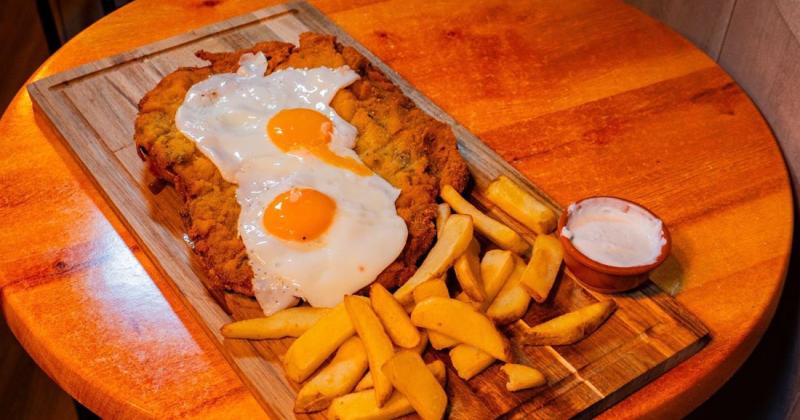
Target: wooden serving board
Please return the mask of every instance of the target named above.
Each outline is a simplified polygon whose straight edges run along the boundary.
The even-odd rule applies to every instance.
[[[154,195],[148,187],[151,179],[133,144],[133,127],[139,99],[163,77],[179,67],[206,65],[194,56],[195,50],[228,51],[250,46],[259,41],[278,40],[296,43],[300,32],[311,31],[335,34],[340,42],[353,46],[374,63],[426,112],[452,126],[476,183],[471,197],[474,202],[519,231],[531,242],[536,236],[487,203],[479,193],[489,180],[504,173],[559,212],[561,208],[473,135],[315,9],[302,1],[263,9],[46,78],[27,86],[38,112],[42,112],[65,141],[154,262],[174,286],[271,417],[292,418],[294,394],[298,386],[285,378],[279,361],[291,339],[257,342],[223,339],[218,330],[232,318],[204,287],[205,276],[186,241],[178,212],[182,203],[171,188]],[[506,391],[498,363],[469,381],[463,381],[449,368],[448,385],[451,418],[481,419],[502,416],[514,418],[590,416],[599,413],[699,350],[709,339],[708,330],[670,296],[651,283],[636,292],[613,296],[620,308],[594,335],[574,345],[555,347],[514,347],[515,358],[544,372],[549,386],[513,393]],[[557,283],[555,295],[543,304],[532,304],[525,318],[531,324],[609,297],[586,291],[566,272]],[[247,318],[261,314],[253,301],[229,296],[228,302],[235,318]],[[448,361],[446,353],[430,352],[425,357]]]

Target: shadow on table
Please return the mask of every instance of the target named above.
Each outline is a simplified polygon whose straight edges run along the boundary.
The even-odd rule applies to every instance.
[[[800,419],[800,281],[800,234],[796,226],[794,234],[792,255],[787,274],[783,293],[772,322],[752,354],[730,380],[714,395],[687,418],[692,419],[725,418],[748,419]]]

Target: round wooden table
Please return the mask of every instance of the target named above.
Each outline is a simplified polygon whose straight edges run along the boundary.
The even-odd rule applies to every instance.
[[[730,377],[753,350],[773,315],[782,287],[791,247],[793,220],[790,186],[781,153],[765,122],[742,90],[708,57],[666,27],[619,1],[578,0],[566,2],[453,1],[431,4],[422,0],[319,0],[315,5],[563,204],[587,195],[602,193],[628,197],[646,205],[666,219],[674,238],[673,260],[653,275],[654,279],[710,327],[713,339],[705,349],[609,410],[606,416],[684,415],[704,401]],[[34,114],[29,96],[22,89],[4,114],[0,126],[3,149],[0,167],[0,276],[3,310],[13,332],[39,365],[70,394],[101,416],[196,416],[252,417],[263,411],[132,238],[65,147]],[[98,22],[70,41],[35,73],[35,79],[268,5],[269,1],[187,0],[175,1],[137,0]]]

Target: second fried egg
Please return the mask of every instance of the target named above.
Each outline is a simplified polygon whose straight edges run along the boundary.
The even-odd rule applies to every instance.
[[[397,215],[394,203],[399,192],[378,176],[359,176],[350,171],[326,164],[313,156],[285,155],[281,158],[267,157],[247,162],[239,175],[240,182],[237,197],[242,208],[239,221],[240,230],[255,275],[253,291],[266,313],[290,305],[294,296],[305,299],[313,306],[331,307],[341,302],[344,295],[353,293],[370,284],[399,254],[405,245],[407,230],[405,222]]]

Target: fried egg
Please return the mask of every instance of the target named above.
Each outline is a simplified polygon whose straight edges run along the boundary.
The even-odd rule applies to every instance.
[[[330,307],[340,303],[344,295],[354,293],[372,282],[399,254],[405,244],[407,233],[405,222],[397,216],[394,204],[399,192],[378,176],[360,176],[350,171],[326,164],[313,156],[300,157],[284,154],[281,159],[261,158],[248,162],[240,173],[240,182],[237,197],[242,208],[239,225],[255,276],[254,291],[265,312],[290,305],[294,296],[301,297],[314,306]]]
[[[267,61],[263,53],[242,55],[238,72],[217,74],[192,86],[175,115],[176,125],[183,134],[196,143],[198,147],[217,167],[225,180],[236,184],[236,175],[244,161],[261,156],[286,153],[268,137],[264,127],[279,113],[284,122],[295,120],[297,128],[310,127],[314,122],[319,126],[319,121],[306,121],[309,115],[317,114],[332,124],[332,131],[327,148],[337,155],[358,159],[353,149],[357,130],[338,115],[329,105],[336,93],[358,79],[358,75],[346,66],[335,69],[324,67],[305,69],[287,69],[276,71],[265,77]]]
[[[397,214],[394,203],[401,192],[365,166],[353,149],[358,131],[338,115],[329,105],[337,91],[359,78],[350,68],[284,69],[265,76],[267,62],[262,53],[243,55],[237,73],[216,74],[191,87],[176,114],[176,125],[219,169],[225,179],[237,185],[237,200],[241,207],[238,227],[254,273],[253,286],[254,294],[266,315],[292,305],[300,298],[315,306],[330,307],[340,303],[345,295],[354,293],[371,283],[402,252],[407,236],[407,225]]]

